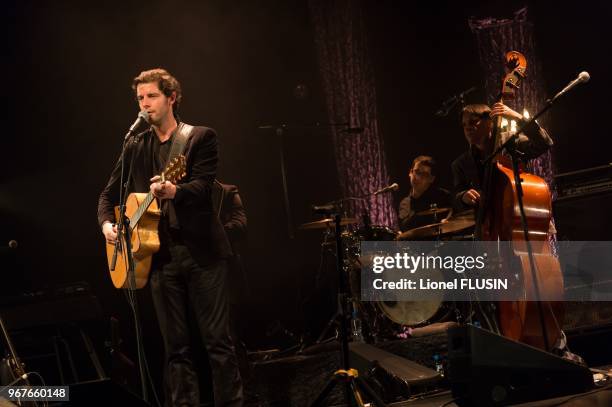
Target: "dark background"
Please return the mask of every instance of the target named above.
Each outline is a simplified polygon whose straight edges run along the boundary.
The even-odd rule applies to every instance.
[[[136,117],[137,109],[130,86],[132,78],[145,68],[165,67],[181,81],[184,95],[180,116],[188,123],[208,125],[218,130],[221,162],[218,179],[238,185],[249,216],[249,248],[245,257],[252,293],[242,323],[249,348],[278,346],[281,338],[265,334],[276,320],[293,332],[315,335],[330,314],[331,292],[314,284],[320,257],[321,233],[297,231],[294,239],[289,239],[281,185],[278,137],[269,130],[258,130],[259,125],[293,123],[284,137],[293,226],[313,219],[308,207],[338,197],[339,191],[329,132],[294,125],[327,120],[306,1],[268,1],[146,2],[19,1],[2,5],[3,47],[2,85],[5,109],[3,154],[5,165],[0,180],[0,242],[16,239],[20,247],[9,254],[2,248],[2,273],[4,293],[82,280],[88,282],[101,301],[106,314],[119,316],[130,348],[131,321],[123,295],[113,288],[107,274],[103,240],[96,221],[97,198],[118,155],[123,134]],[[376,77],[380,123],[391,179],[403,186],[395,201],[406,191],[408,165],[418,154],[433,154],[441,164],[440,184],[450,186],[450,162],[466,148],[457,115],[441,119],[432,115],[446,97],[472,86],[480,87],[467,101],[478,102],[485,100],[475,39],[467,24],[468,16],[508,18],[523,5],[529,5],[529,18],[535,25],[537,53],[541,58],[548,94],[553,95],[584,69],[591,73],[591,83],[576,89],[545,118],[554,141],[555,172],[565,172],[612,162],[608,149],[610,104],[611,6],[604,2],[581,2],[579,7],[555,2],[437,2],[428,5],[397,1],[365,2],[370,53]],[[140,293],[148,350],[159,353],[160,341],[147,290]],[[310,90],[306,99],[296,99],[293,88],[302,83]]]

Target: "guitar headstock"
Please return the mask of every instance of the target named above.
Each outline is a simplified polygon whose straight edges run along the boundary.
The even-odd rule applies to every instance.
[[[169,181],[175,183],[181,179],[186,175],[186,163],[185,156],[181,154],[174,158],[170,161],[161,175],[161,179]]]
[[[526,72],[527,63],[526,58],[520,52],[514,51],[510,51],[505,54],[506,63],[506,67],[509,72],[505,76],[503,83],[501,95],[504,100],[513,99],[515,95],[515,92],[519,87],[520,82],[526,77],[525,70]]]

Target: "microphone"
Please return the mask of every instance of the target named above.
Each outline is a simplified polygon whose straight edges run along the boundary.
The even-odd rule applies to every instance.
[[[371,195],[374,195],[375,196],[380,194],[392,191],[396,191],[399,189],[399,185],[396,183],[394,183],[390,185],[376,191]]]
[[[582,83],[586,83],[590,80],[590,76],[588,72],[584,71],[579,74],[577,78],[571,82],[563,89],[552,98],[552,102],[553,101],[562,96],[576,86]]]
[[[145,111],[140,111],[138,114],[137,118],[131,126],[128,131],[125,137],[126,140],[133,134],[136,129],[144,123],[148,123],[149,121],[149,114]]]

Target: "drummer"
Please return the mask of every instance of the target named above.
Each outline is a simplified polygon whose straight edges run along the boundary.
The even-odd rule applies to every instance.
[[[448,209],[442,209],[451,207],[451,197],[449,191],[439,187],[435,183],[437,172],[436,173],[437,166],[436,162],[431,156],[421,155],[414,159],[409,171],[410,191],[408,195],[400,202],[398,215],[399,221],[400,231],[404,231],[417,227],[433,223],[439,222],[449,214]],[[422,213],[436,207],[441,209],[438,213]]]

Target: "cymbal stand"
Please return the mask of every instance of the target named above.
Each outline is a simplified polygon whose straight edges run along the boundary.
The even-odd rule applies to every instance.
[[[335,325],[339,325],[339,322],[342,317],[339,307],[338,309],[337,307],[335,312],[328,321],[326,325],[316,340],[314,345],[318,345],[329,340],[333,340],[338,338],[337,334],[331,338],[325,339],[330,331]],[[349,267],[347,259],[344,255],[344,251],[342,251],[341,261],[342,265],[341,273],[346,276],[349,272]],[[327,239],[332,235],[328,229],[327,231],[322,246],[327,246]],[[336,253],[333,253],[335,258],[339,255],[336,249]],[[337,244],[338,238],[336,238],[336,246]],[[322,250],[326,250],[326,249],[322,247]]]

